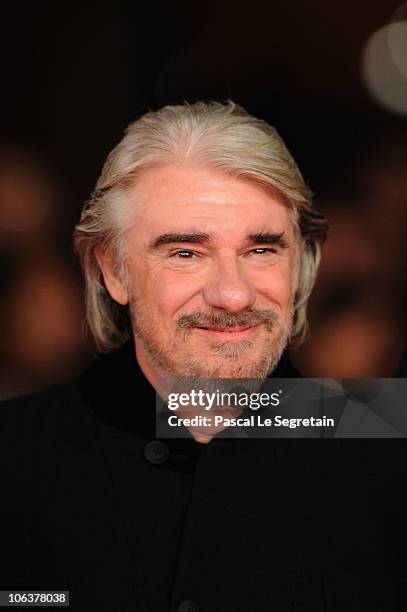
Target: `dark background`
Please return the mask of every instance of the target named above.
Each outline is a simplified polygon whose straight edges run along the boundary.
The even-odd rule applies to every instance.
[[[404,345],[407,325],[405,275],[407,219],[407,117],[385,109],[372,97],[363,81],[360,62],[370,35],[390,21],[400,3],[388,0],[333,3],[313,0],[303,4],[267,1],[235,2],[221,0],[215,3],[172,2],[138,3],[52,3],[8,6],[1,19],[0,240],[0,397],[31,391],[75,375],[92,357],[95,349],[83,330],[82,284],[71,246],[71,234],[81,208],[93,188],[107,153],[120,139],[127,124],[149,109],[184,101],[232,98],[253,114],[269,121],[281,133],[315,195],[316,204],[330,219],[332,230],[311,308],[312,339],[292,357],[306,375],[344,377],[394,375]]]

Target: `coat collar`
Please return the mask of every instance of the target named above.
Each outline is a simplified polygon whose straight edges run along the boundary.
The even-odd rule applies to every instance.
[[[79,389],[86,402],[97,416],[109,424],[122,430],[139,435],[146,439],[155,439],[155,415],[156,393],[142,372],[137,361],[133,341],[129,341],[120,348],[109,353],[101,354],[83,373],[79,379]],[[290,362],[285,352],[276,368],[268,378],[300,378],[301,376]]]

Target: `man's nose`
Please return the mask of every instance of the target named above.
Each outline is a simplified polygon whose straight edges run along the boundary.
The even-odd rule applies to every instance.
[[[221,308],[230,312],[236,313],[253,306],[255,299],[255,293],[253,285],[242,267],[242,264],[235,255],[228,254],[218,258],[218,259],[211,272],[211,276],[206,285],[204,291],[204,297],[207,304],[212,307]]]

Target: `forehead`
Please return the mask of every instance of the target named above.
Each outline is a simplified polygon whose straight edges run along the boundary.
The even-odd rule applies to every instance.
[[[248,230],[290,232],[292,227],[292,216],[288,206],[278,194],[272,194],[248,180],[229,175],[219,170],[202,165],[192,164],[174,164],[151,168],[141,174],[129,195],[129,208],[131,212],[132,226],[150,235],[162,231],[197,230],[210,230],[214,235],[218,231],[245,234]]]

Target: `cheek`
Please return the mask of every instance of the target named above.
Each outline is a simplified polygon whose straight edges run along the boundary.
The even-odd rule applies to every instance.
[[[160,272],[149,279],[145,287],[145,305],[160,318],[172,319],[177,316],[186,312],[185,304],[188,304],[199,291],[199,285],[190,274],[185,277],[180,276],[169,270],[161,270]]]
[[[256,288],[258,294],[264,296],[268,302],[273,304],[278,307],[280,311],[285,313],[290,311],[294,295],[294,289],[291,275],[288,269],[280,268],[282,269],[274,269],[270,274],[264,274],[261,278],[257,279]]]

